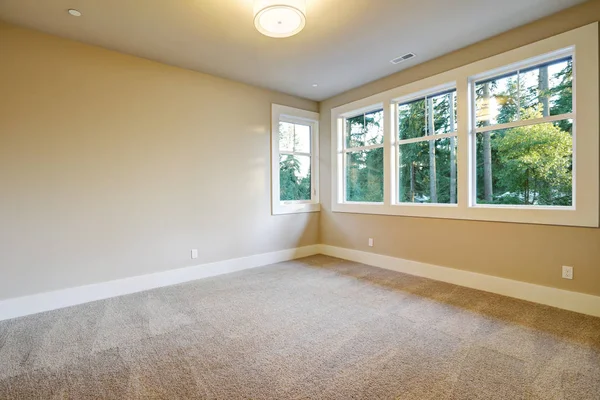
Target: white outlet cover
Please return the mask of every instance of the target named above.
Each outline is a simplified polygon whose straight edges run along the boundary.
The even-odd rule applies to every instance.
[[[562,269],[562,278],[567,279],[573,279],[573,267],[569,266],[563,266]]]
[[[372,246],[373,248],[374,242],[373,238],[369,238],[368,240],[368,244],[371,248]]]
[[[191,252],[191,258],[193,259],[197,259],[198,257],[198,250],[196,249],[192,249]]]

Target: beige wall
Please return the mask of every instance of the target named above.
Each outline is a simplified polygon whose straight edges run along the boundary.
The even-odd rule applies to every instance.
[[[270,216],[270,102],[317,111],[316,103],[42,34],[0,23],[0,299],[7,298],[317,243],[319,214]],[[199,248],[199,260],[190,260],[191,248]]]
[[[331,136],[330,121],[332,108],[476,61],[600,20],[600,1],[591,1],[581,5],[433,60],[327,100],[321,103],[321,198],[323,203],[320,224],[321,242],[325,244],[368,251],[408,259],[591,294],[600,295],[600,229],[435,219],[339,213],[331,213],[331,169],[330,144]],[[561,265],[574,265],[575,279],[571,281],[561,278]],[[369,237],[375,238],[375,245],[372,249],[366,245]]]

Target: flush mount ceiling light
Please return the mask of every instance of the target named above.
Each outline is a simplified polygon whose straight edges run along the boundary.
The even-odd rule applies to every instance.
[[[68,9],[68,12],[71,16],[80,17],[82,14],[79,10],[73,9]]]
[[[304,28],[306,21],[306,0],[255,0],[254,5],[254,21],[256,29],[261,33],[267,36],[277,38],[283,38],[292,36],[298,33]]]

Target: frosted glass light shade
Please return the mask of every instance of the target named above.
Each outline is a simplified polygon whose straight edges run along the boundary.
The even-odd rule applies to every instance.
[[[254,21],[256,29],[263,34],[270,37],[279,38],[283,38],[292,36],[298,33],[304,28],[306,21],[306,0],[255,0],[254,7]]]

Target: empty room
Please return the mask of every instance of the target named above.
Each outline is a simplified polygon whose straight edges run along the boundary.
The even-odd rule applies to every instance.
[[[315,399],[466,400],[475,399],[600,400],[600,133],[600,0],[0,0],[0,399]]]

